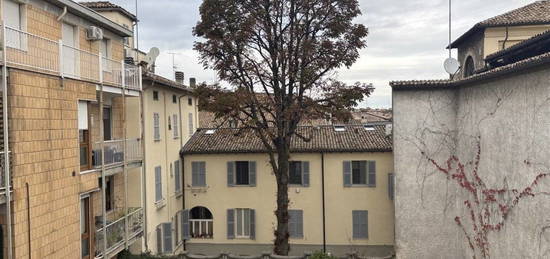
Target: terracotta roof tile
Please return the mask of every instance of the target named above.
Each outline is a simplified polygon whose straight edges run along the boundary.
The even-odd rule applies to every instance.
[[[512,26],[533,25],[550,24],[550,0],[543,0],[541,1],[537,1],[528,5],[518,8],[497,16],[485,20],[478,23],[452,43],[450,48],[455,48],[468,37],[477,31],[489,27]]]
[[[374,130],[366,130],[364,125],[345,125],[345,131],[341,132],[335,131],[333,126],[300,126],[297,131],[301,135],[311,139],[307,142],[298,137],[294,137],[291,144],[291,152],[298,153],[321,152],[392,152],[392,141],[390,136],[386,136],[384,123],[372,126]],[[214,129],[199,129],[181,150],[181,154],[208,154],[231,153],[264,153],[266,150],[260,140],[251,129],[224,128]],[[211,134],[207,133],[209,130],[214,132]]]
[[[455,87],[474,82],[491,79],[500,76],[521,71],[535,67],[550,64],[550,52],[532,57],[510,64],[479,73],[464,79],[456,80],[420,80],[398,81],[391,81],[390,86],[395,90],[419,89],[442,88],[446,88]]]
[[[190,93],[192,92],[192,89],[184,85],[177,82],[153,73],[149,72],[145,71],[147,72],[143,72],[143,81],[148,82],[152,85],[159,84],[163,86],[172,88],[173,89],[181,90],[186,91]],[[149,84],[144,84],[145,88],[149,86]]]
[[[137,18],[136,16],[120,6],[112,3],[108,1],[89,1],[85,2],[80,2],[78,3],[89,8],[97,11],[102,10],[117,10],[121,12],[130,18],[134,20],[138,19]]]

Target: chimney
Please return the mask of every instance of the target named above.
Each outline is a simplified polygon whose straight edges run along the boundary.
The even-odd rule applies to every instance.
[[[191,87],[195,87],[196,85],[196,78],[190,78],[189,81],[189,86]]]
[[[393,129],[392,125],[393,126],[390,122],[389,124],[386,124],[385,127],[385,132],[386,136],[391,136],[392,134],[392,127]]]
[[[176,71],[175,74],[175,81],[178,83],[183,85],[184,83],[185,75],[184,77],[184,72],[180,71]]]

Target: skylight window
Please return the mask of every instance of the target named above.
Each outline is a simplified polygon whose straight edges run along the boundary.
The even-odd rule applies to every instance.
[[[374,131],[375,130],[374,126],[368,125],[364,125],[364,129],[368,131]]]
[[[334,130],[337,132],[341,132],[345,131],[345,126],[334,126]]]
[[[205,134],[207,135],[211,135],[215,133],[217,131],[214,129],[210,129],[206,130]]]

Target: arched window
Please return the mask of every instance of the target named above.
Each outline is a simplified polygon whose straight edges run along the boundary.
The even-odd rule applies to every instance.
[[[211,212],[206,207],[198,206],[191,209],[189,213],[190,215],[189,224],[190,222],[190,234],[191,238],[213,238],[213,217]]]
[[[468,56],[465,62],[464,69],[464,78],[469,77],[473,75],[475,71],[475,67],[473,58],[470,56]]]

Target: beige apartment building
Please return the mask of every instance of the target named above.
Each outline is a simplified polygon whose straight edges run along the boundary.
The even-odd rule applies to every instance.
[[[1,212],[3,258],[111,258],[123,249],[140,245],[143,232],[142,148],[141,113],[141,68],[124,63],[124,40],[132,35],[132,31],[77,3],[67,0],[1,0],[2,26],[2,127],[3,131]]]
[[[458,60],[462,69],[456,78],[459,79],[471,76],[477,71],[486,69],[485,58],[494,53],[514,45],[550,29],[550,1],[545,0],[541,1],[537,1],[525,6],[485,20],[476,24],[452,43],[449,48],[458,49]]]
[[[321,250],[340,256],[353,252],[363,255],[376,256],[386,256],[393,253],[394,236],[393,181],[393,166],[391,124],[383,123],[368,125],[300,126],[298,130],[302,135],[312,138],[308,143],[295,137],[292,144],[289,197],[290,201],[289,222],[291,254],[299,254]],[[276,182],[268,161],[268,157],[261,142],[251,131],[235,128],[220,128],[216,129],[199,129],[182,149],[184,197],[185,201],[182,216],[184,243],[185,249],[191,253],[214,254],[222,251],[237,254],[258,254],[272,251],[273,235],[276,225]]]
[[[140,249],[132,249],[131,252],[137,253],[144,252],[167,255],[183,252],[181,213],[183,206],[183,191],[181,163],[179,159],[179,151],[193,134],[198,124],[197,100],[193,97],[190,88],[195,85],[195,79],[190,77],[188,87],[184,83],[184,72],[175,72],[175,81],[153,74],[154,64],[150,64],[149,70],[144,71],[142,76],[143,88],[143,125],[145,150],[144,159],[145,178],[143,180],[143,187],[145,197],[144,210],[144,237]],[[137,20],[135,16],[123,8],[107,1],[96,1],[81,3],[126,28],[133,28]],[[136,63],[143,61],[144,53],[135,48],[133,39],[129,39],[125,44],[126,61]]]

